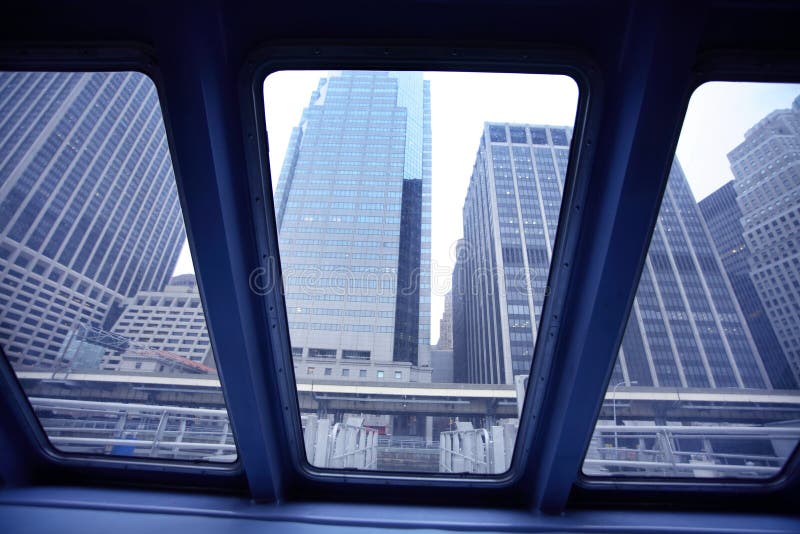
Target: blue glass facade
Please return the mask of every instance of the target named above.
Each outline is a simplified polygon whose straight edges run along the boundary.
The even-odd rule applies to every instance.
[[[346,71],[321,80],[298,126],[294,129],[274,195],[283,270],[285,296],[294,356],[342,360],[352,359],[362,362],[404,362],[417,366],[429,362],[430,291],[431,132],[429,83],[418,73],[370,72]],[[410,378],[406,370],[400,370],[403,381]],[[347,369],[347,378],[359,376]]]
[[[150,78],[138,73],[74,73],[0,72],[0,268],[0,334],[7,357],[15,364],[50,366],[57,359],[68,331],[81,323],[100,328],[112,324],[122,309],[123,299],[142,291],[162,290],[171,275],[185,237],[169,151],[156,90]]]
[[[742,213],[738,204],[733,180],[699,202],[699,206],[733,289],[773,386],[780,389],[796,389],[798,384],[777,338],[750,276],[749,264],[751,255],[744,238],[744,230],[741,223]]]

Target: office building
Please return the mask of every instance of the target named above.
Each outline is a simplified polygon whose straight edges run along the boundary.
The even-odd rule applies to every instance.
[[[417,72],[337,72],[321,80],[292,135],[274,196],[290,333],[297,377],[413,381],[430,379],[430,277],[431,145],[429,83]]]
[[[453,353],[452,357],[453,365],[453,383],[468,383],[471,375],[468,371],[466,333],[466,308],[467,300],[466,259],[464,241],[463,237],[456,243],[456,262],[453,269],[452,278],[452,287],[450,292],[452,305]]]
[[[154,358],[163,352],[165,356],[174,355],[196,362],[206,361],[206,354],[210,349],[210,343],[201,302],[194,275],[187,274],[174,277],[162,291],[142,291],[126,301],[123,313],[111,329],[112,333],[126,338],[137,347],[157,349],[159,353],[153,353]],[[120,367],[122,354],[109,352],[104,359],[102,367],[108,370],[115,370]],[[128,351],[128,360],[134,353]],[[147,354],[143,354],[142,358],[146,359]]]
[[[529,373],[538,321],[540,316],[557,224],[565,170],[568,159],[570,130],[563,127],[557,128],[486,123],[481,139],[463,210],[464,240],[459,245],[453,283],[454,325],[454,369],[466,368],[466,380],[478,383],[513,383],[513,375]]]
[[[469,382],[513,384],[513,376],[528,374],[547,285],[547,279],[558,222],[571,133],[569,128],[521,125],[487,124],[482,136],[464,208],[464,244],[454,280],[454,305],[463,307],[464,322],[454,330],[454,339],[466,340],[453,360],[466,362]],[[714,248],[706,232],[699,210],[677,160],[671,168],[670,178],[611,382],[661,387],[730,387],[767,388],[771,385]]]
[[[440,320],[440,335],[437,344],[437,348],[441,350],[452,350],[453,346],[453,317],[452,290],[445,295],[443,316]]]
[[[742,213],[736,199],[736,193],[733,181],[730,181],[698,203],[700,209],[734,292],[774,388],[782,389],[797,389],[798,382],[791,369],[750,276],[750,251],[744,239],[744,230],[741,223]]]
[[[742,215],[741,222],[749,255],[748,261],[750,276],[785,356],[788,360],[796,377],[800,377],[800,255],[798,249],[800,232],[800,100],[798,96],[790,109],[775,110],[746,132],[744,141],[728,154],[734,178],[734,186]]]
[[[181,212],[158,98],[152,80],[139,73],[74,73],[0,72],[0,133],[3,148],[0,159],[0,338],[5,354],[15,366],[54,367],[67,337],[81,325],[107,329],[121,313],[124,300],[142,291],[160,291],[170,277],[185,238]]]

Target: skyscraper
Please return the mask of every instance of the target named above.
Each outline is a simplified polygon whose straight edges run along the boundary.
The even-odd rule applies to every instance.
[[[274,196],[293,356],[325,363],[298,366],[299,376],[322,372],[331,377],[413,380],[425,378],[416,372],[429,364],[431,148],[429,84],[420,73],[346,71],[321,80],[292,136]]]
[[[790,109],[775,110],[746,132],[744,141],[727,155],[734,175],[734,186],[742,216],[741,222],[744,230],[744,239],[750,254],[748,261],[750,275],[785,355],[789,361],[796,377],[800,377],[800,256],[798,249],[800,232],[800,97],[796,97]]]
[[[742,213],[738,205],[733,181],[730,181],[698,203],[700,209],[734,292],[748,325],[773,386],[780,389],[794,389],[798,387],[798,382],[791,369],[780,345],[750,276],[750,251],[744,239],[744,230],[741,223]]]
[[[468,381],[480,383],[513,383],[513,375],[529,374],[538,322],[547,285],[550,259],[556,232],[569,150],[570,129],[563,127],[512,125],[486,123],[481,139],[463,210],[464,239],[459,248],[453,287],[454,321],[454,369],[466,365]]]
[[[565,128],[520,125],[486,124],[464,208],[464,253],[456,267],[454,304],[463,306],[464,324],[454,338],[465,337],[464,354],[454,354],[455,365],[465,360],[471,382],[512,383],[512,376],[528,374],[542,306],[557,225],[567,161],[570,131]],[[646,386],[695,387],[746,387],[763,388],[771,385],[702,220],[686,180],[676,160],[671,169],[668,184],[612,380]]]
[[[445,296],[443,316],[440,320],[440,336],[437,345],[438,349],[446,350],[448,349],[452,350],[453,346],[453,315],[452,292],[448,292]]]
[[[142,291],[162,289],[170,277],[185,237],[170,156],[155,85],[143,73],[76,73],[0,72],[0,199],[0,339],[8,359],[16,365],[52,366],[62,351],[65,339],[76,326],[108,327],[120,315],[124,299]]]

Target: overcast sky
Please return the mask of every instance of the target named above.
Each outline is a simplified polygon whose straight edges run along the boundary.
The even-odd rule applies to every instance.
[[[452,73],[426,73],[425,78],[431,81],[431,123],[433,138],[432,181],[432,263],[431,342],[435,345],[439,336],[439,320],[443,311],[443,295],[449,287],[453,260],[453,243],[462,236],[461,212],[484,121],[563,125],[574,125],[578,94],[576,84],[569,77],[546,75]],[[800,93],[800,85],[736,83],[709,83],[700,87],[692,96],[678,146],[678,157],[697,200],[702,199],[732,178],[726,154],[744,139],[744,133],[772,110],[790,107],[793,99]],[[311,95],[325,71],[287,71],[270,75],[264,85],[270,161],[275,187],[284,157],[292,128],[297,125]],[[193,271],[186,245],[175,269],[176,274]]]

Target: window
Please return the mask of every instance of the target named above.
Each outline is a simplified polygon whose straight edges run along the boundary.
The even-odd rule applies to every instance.
[[[798,328],[784,328],[787,320],[800,325],[800,307],[779,305],[797,296],[798,286],[783,282],[800,280],[798,265],[789,261],[788,236],[795,231],[785,216],[800,211],[800,181],[784,183],[781,176],[796,172],[800,134],[800,85],[725,83],[707,83],[696,90],[691,100],[646,260],[611,380],[583,466],[584,475],[595,477],[648,477],[762,479],[777,476],[800,440],[800,424],[794,415],[800,402],[800,360],[796,349],[800,336]],[[717,105],[722,101],[736,105]]]
[[[307,357],[364,363],[357,376],[331,372],[330,377],[353,402],[353,416],[368,412],[370,423],[347,431],[374,433],[373,426],[424,438],[424,445],[415,453],[420,461],[377,451],[378,462],[346,467],[411,472],[498,474],[509,469],[511,454],[489,459],[490,447],[468,462],[452,444],[493,434],[493,427],[508,423],[503,451],[513,451],[519,414],[516,380],[529,374],[557,233],[578,99],[576,82],[566,76],[425,72],[334,71],[270,73],[263,85],[274,206],[290,340],[309,347]],[[397,399],[399,387],[416,391],[405,399],[409,413],[380,413]],[[485,406],[483,388],[489,388],[498,408],[490,417],[475,418],[475,406]],[[296,374],[300,406],[308,406],[310,373]],[[301,412],[305,436],[322,436],[307,425],[318,425],[313,412]],[[340,459],[314,457],[315,467],[344,468]],[[358,384],[370,379],[380,382],[369,396]],[[426,402],[437,409],[424,414],[413,411]],[[500,242],[503,254],[496,258],[489,243]],[[323,443],[306,444],[307,450],[322,450]],[[508,112],[507,96],[512,95],[514,114]],[[497,116],[510,118],[514,123],[493,122]],[[291,108],[294,119],[286,119],[282,111]],[[474,312],[486,309],[497,310],[495,315]],[[449,401],[464,411],[453,413]],[[450,422],[462,418],[458,429]]]
[[[309,348],[308,353],[308,358],[319,358],[332,359],[336,357],[336,350],[329,349]]]
[[[0,200],[0,242],[5,253],[0,261],[0,343],[53,447],[66,454],[120,456],[196,462],[235,462],[237,453],[211,352],[206,358],[193,359],[189,348],[170,346],[143,325],[159,326],[154,322],[157,311],[143,295],[157,293],[163,301],[159,312],[171,317],[180,312],[173,303],[174,282],[195,281],[157,90],[149,77],[137,72],[0,72],[0,94],[10,94],[16,86],[19,98],[0,99],[0,117],[4,118],[1,148],[9,165],[4,171],[6,193]],[[32,295],[41,311],[13,314],[8,310],[28,299]],[[155,386],[182,393],[164,397],[141,396],[136,392]],[[57,373],[71,376],[69,388],[52,387],[44,377]],[[181,382],[199,379],[201,385],[187,392]],[[201,313],[203,343],[209,337]],[[200,415],[195,410],[199,404],[207,409]],[[26,251],[38,253],[35,262]],[[21,287],[14,277],[26,280]]]
[[[342,350],[342,359],[365,360],[370,360],[370,351],[345,350]]]

